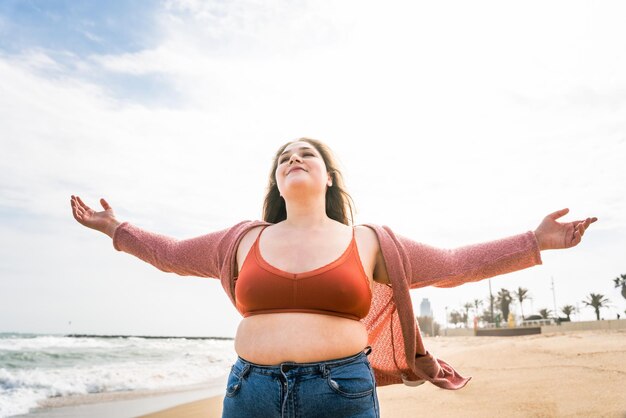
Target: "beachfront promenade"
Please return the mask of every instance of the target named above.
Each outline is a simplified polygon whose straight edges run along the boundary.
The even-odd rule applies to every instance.
[[[577,331],[608,330],[626,330],[626,319],[622,319],[618,320],[583,321],[569,322],[563,322],[559,325],[554,324],[550,325],[539,325],[542,334],[558,332]],[[441,329],[440,332],[441,336],[446,336],[450,337],[459,336],[474,336],[474,329],[470,327],[471,328],[455,328]],[[505,324],[499,329],[510,329]]]

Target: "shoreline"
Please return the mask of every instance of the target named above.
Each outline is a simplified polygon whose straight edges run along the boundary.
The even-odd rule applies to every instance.
[[[132,338],[151,339],[174,339],[197,340],[229,340],[234,341],[234,337],[228,337],[184,336],[155,336],[145,335],[109,334],[66,334],[61,336],[69,338],[94,338],[117,339],[128,339]]]
[[[149,414],[199,400],[214,397],[220,397],[226,384],[227,374],[202,384],[165,389],[128,391],[124,392],[111,392],[65,396],[56,398],[49,398],[40,402],[38,407],[25,414],[13,416],[17,418],[81,418],[85,417],[96,418],[109,418],[113,416],[117,418],[134,417]]]

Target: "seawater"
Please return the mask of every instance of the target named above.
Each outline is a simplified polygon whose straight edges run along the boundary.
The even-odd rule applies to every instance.
[[[168,338],[159,339],[135,337],[103,338],[50,335],[0,333],[0,418],[23,414],[36,407],[38,402],[47,398],[80,394],[142,390],[165,389],[204,383],[228,373],[231,365],[236,358],[232,340]]]

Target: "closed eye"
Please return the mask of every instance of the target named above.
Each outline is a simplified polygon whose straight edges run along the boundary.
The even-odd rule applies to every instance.
[[[315,157],[316,155],[310,152],[306,152],[301,155],[304,157]],[[290,156],[286,157],[284,157],[279,160],[279,164],[281,164],[289,160]]]

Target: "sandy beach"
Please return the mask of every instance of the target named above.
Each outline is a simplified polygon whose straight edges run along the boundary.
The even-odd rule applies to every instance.
[[[382,418],[435,417],[490,417],[494,416],[525,417],[626,417],[626,330],[607,331],[573,331],[514,337],[450,337],[428,338],[425,342],[430,351],[453,365],[460,373],[474,377],[466,387],[458,391],[441,390],[428,383],[415,388],[397,385],[378,388]],[[184,404],[142,417],[146,418],[195,418],[220,417],[222,397],[219,396]]]

